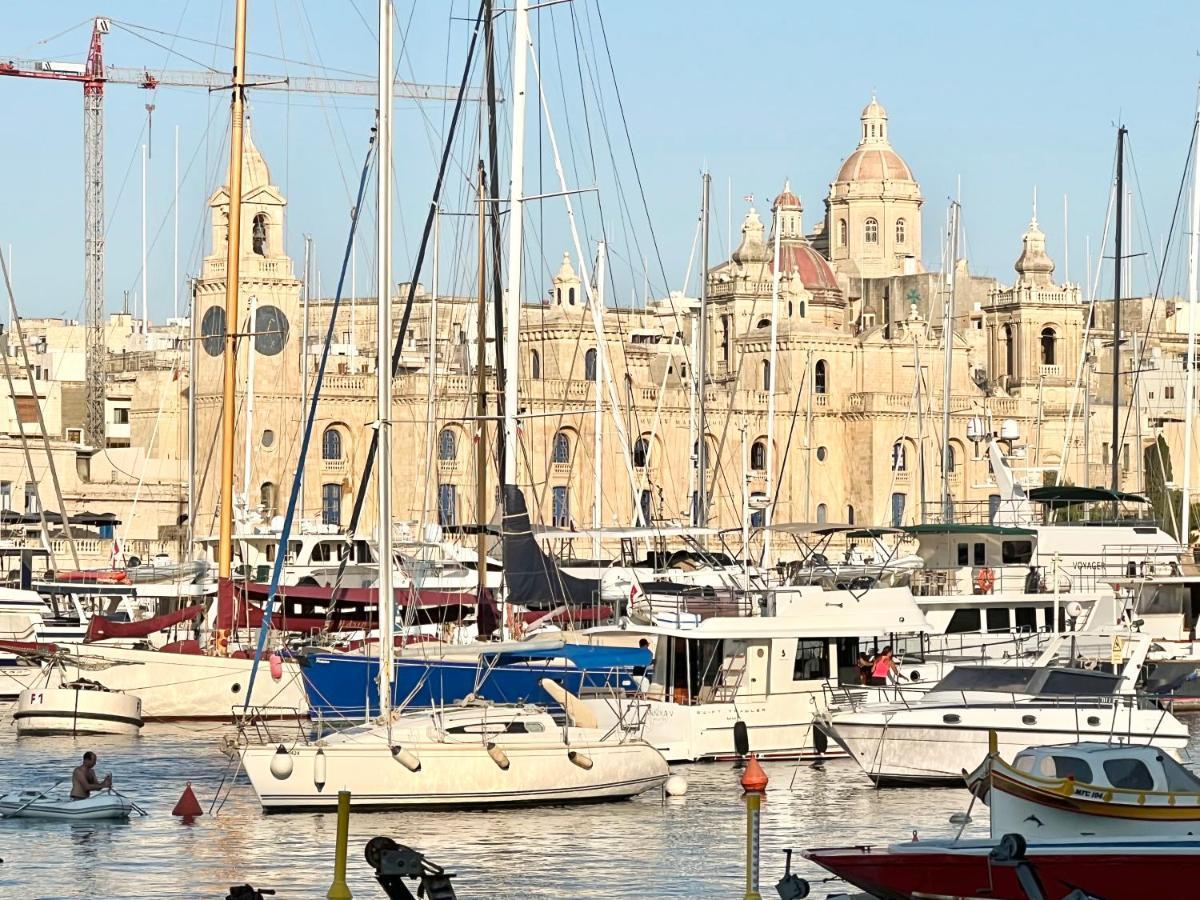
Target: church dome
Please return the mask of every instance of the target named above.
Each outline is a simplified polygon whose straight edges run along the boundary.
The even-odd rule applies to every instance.
[[[801,208],[802,206],[800,199],[790,188],[790,181],[785,184],[783,192],[778,195],[773,202],[772,206],[772,210],[777,210],[783,208]]]
[[[798,273],[801,282],[806,289],[813,292],[839,290],[837,280],[828,262],[807,240],[782,243],[780,247],[780,275],[786,275],[794,271]]]
[[[887,111],[874,96],[860,114],[861,127],[860,141],[857,148],[843,163],[836,178],[836,182],[875,181],[915,181],[910,168],[891,146],[887,135],[888,123]]]

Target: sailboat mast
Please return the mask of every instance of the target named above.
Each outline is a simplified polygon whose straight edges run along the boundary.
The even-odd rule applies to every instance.
[[[247,512],[249,512],[252,496],[251,490],[252,438],[255,398],[255,358],[257,354],[252,351],[257,317],[257,296],[252,294],[249,300],[246,332],[249,338],[251,351],[248,355],[247,378],[247,396],[245,408],[243,477],[243,490]]]
[[[596,356],[596,377],[594,393],[593,500],[593,524],[592,553],[593,559],[599,559],[601,551],[600,529],[602,524],[603,480],[603,399],[601,387],[605,377],[604,370],[605,360],[607,355],[604,351],[605,334],[601,331],[596,334],[598,352]],[[606,271],[606,242],[602,240],[598,243],[596,279],[597,288],[595,301],[603,312]],[[593,322],[599,321],[599,317],[593,316]]]
[[[943,400],[942,445],[942,522],[947,523],[953,520],[953,505],[950,483],[951,452],[950,436],[953,346],[953,316],[955,304],[959,230],[959,206],[957,201],[951,201],[950,221],[951,225],[948,290],[945,306],[943,324]]]
[[[1123,222],[1124,180],[1123,164],[1126,129],[1123,125],[1118,128],[1117,146],[1115,217],[1114,293],[1113,306],[1112,385],[1111,488],[1115,494],[1120,488],[1121,431],[1120,424],[1120,375],[1121,305],[1123,258]]]
[[[478,295],[476,333],[476,419],[477,439],[475,444],[476,510],[477,533],[476,540],[478,591],[477,596],[482,604],[486,587],[487,564],[486,543],[487,536],[483,526],[487,513],[487,386],[486,373],[487,357],[486,230],[486,175],[484,165],[481,159],[478,164],[477,204],[478,208]]]
[[[235,410],[234,389],[236,377],[236,338],[240,273],[240,247],[245,77],[247,0],[236,0],[234,59],[232,78],[229,190],[229,209],[227,235],[225,317],[225,331],[223,345],[222,442],[219,514],[217,622],[217,650],[227,653],[227,635],[233,624],[232,545],[233,476],[235,457]]]
[[[769,526],[773,520],[774,497],[776,492],[775,473],[774,435],[776,415],[778,320],[780,286],[781,232],[780,223],[777,217],[773,224],[773,262],[770,322],[770,340],[768,370],[768,391],[765,495],[769,504],[764,511],[764,523]],[[771,531],[767,528],[763,533],[762,568],[769,569],[771,565]],[[748,528],[744,522],[743,557],[747,559],[749,552],[749,537]],[[743,507],[743,519],[747,518],[748,502]]]
[[[391,196],[393,60],[392,52],[393,30],[391,0],[380,0],[378,31],[379,49],[378,62],[377,205],[378,209],[377,280],[377,335],[376,344],[378,439],[376,479],[377,505],[379,651],[379,669],[378,682],[381,717],[390,724],[392,670],[394,653],[393,638],[394,605],[393,572],[394,565],[391,514],[391,484],[390,417],[392,372],[390,356],[391,335],[391,249],[392,211]]]
[[[1198,107],[1192,147],[1193,177],[1190,213],[1190,234],[1188,258],[1188,331],[1184,401],[1185,406],[1183,438],[1184,442],[1181,524],[1179,542],[1186,547],[1190,542],[1190,491],[1194,413],[1196,406],[1195,392],[1196,382],[1196,305],[1198,301],[1198,269],[1200,253],[1200,109]]]
[[[706,527],[708,520],[708,480],[706,394],[708,375],[708,289],[709,247],[711,175],[706,171],[702,177],[700,294],[698,358],[696,362],[698,399],[698,436],[696,446],[697,486],[695,520],[696,527]]]

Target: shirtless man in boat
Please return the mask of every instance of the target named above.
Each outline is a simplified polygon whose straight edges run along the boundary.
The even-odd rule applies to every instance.
[[[95,755],[91,750],[84,753],[82,764],[73,770],[70,797],[74,799],[87,799],[92,792],[112,787],[112,777],[110,772],[102,781],[97,781],[94,772],[97,760]]]

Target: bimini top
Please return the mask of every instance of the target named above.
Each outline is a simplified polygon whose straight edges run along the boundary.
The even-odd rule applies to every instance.
[[[908,534],[915,536],[945,534],[975,534],[1009,536],[1031,536],[1036,535],[1036,531],[1030,528],[1011,526],[999,526],[986,524],[954,523],[931,524],[908,525],[901,530]]]
[[[1140,503],[1145,504],[1149,502],[1144,496],[1136,494],[1102,488],[1067,485],[1040,486],[1029,490],[1027,496],[1031,501],[1052,505],[1066,505],[1082,503],[1111,502]]]
[[[800,536],[810,535],[827,536],[844,533],[851,537],[875,537],[887,534],[896,534],[901,533],[902,529],[896,528],[865,528],[860,525],[849,524],[793,522],[774,524],[767,526],[761,530]]]

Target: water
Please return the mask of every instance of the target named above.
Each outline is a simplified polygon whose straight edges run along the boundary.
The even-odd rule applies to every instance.
[[[185,826],[168,814],[189,779],[206,810],[228,768],[218,742],[228,728],[148,724],[139,738],[16,738],[7,708],[0,709],[7,723],[0,731],[0,790],[43,789],[70,772],[86,748],[99,754],[98,773],[113,772],[115,787],[138,801],[151,815],[124,823],[69,824],[20,819],[0,821],[0,898],[222,898],[234,883],[275,889],[280,900],[324,897],[331,880],[336,817],[332,814],[262,815],[248,781],[239,778],[221,812]],[[745,814],[736,772],[726,763],[674,767],[690,782],[686,798],[664,800],[656,793],[616,804],[491,812],[352,813],[350,823],[348,882],[356,898],[384,898],[361,852],[368,839],[383,834],[419,850],[457,876],[453,882],[462,900],[478,898],[614,898],[647,897],[734,898],[744,891]],[[851,761],[839,760],[820,765],[767,764],[770,784],[763,809],[762,890],[769,897],[783,871],[783,849],[902,840],[915,830],[927,837],[952,833],[947,817],[965,808],[970,798],[963,789],[875,790]],[[986,835],[986,811],[977,806],[967,835]],[[1200,759],[1200,718],[1192,722],[1194,758]],[[802,876],[821,879],[825,873],[798,861]],[[814,884],[814,898],[835,887]]]

